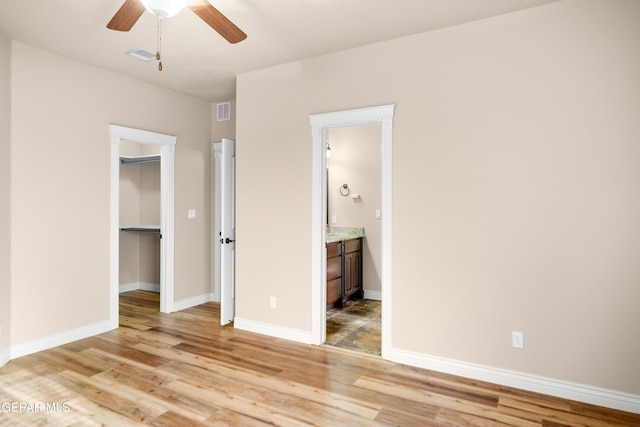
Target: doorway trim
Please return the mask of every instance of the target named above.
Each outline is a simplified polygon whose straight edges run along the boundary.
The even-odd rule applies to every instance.
[[[161,175],[160,230],[161,234],[160,311],[164,313],[174,312],[174,167],[175,147],[178,137],[169,135],[111,124],[108,125],[111,142],[111,205],[110,274],[110,321],[114,328],[118,326],[119,320],[119,246],[120,178],[120,141],[129,141],[142,144],[160,146]]]
[[[382,303],[382,330],[381,355],[384,360],[389,358],[391,347],[391,295],[392,277],[391,273],[392,259],[392,146],[393,120],[395,105],[388,105],[318,114],[309,116],[313,143],[312,168],[312,293],[311,304],[312,326],[311,334],[312,343],[318,345],[323,344],[326,339],[326,261],[325,228],[327,223],[326,200],[327,185],[326,168],[327,129],[375,124],[380,124],[382,128],[382,168],[381,172],[382,192],[381,207],[382,211],[381,226],[382,255],[381,268]]]

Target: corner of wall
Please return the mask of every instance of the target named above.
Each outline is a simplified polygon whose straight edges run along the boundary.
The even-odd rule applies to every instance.
[[[236,99],[222,102],[230,102],[230,120],[217,121],[217,107],[218,103],[212,103],[211,108],[211,134],[212,142],[220,141],[222,138],[235,139],[236,135]]]
[[[0,32],[0,199],[7,201],[9,203],[3,203],[0,209],[0,367],[9,360],[10,332],[11,271],[11,213],[11,129],[11,81],[10,77],[11,53],[11,40]]]

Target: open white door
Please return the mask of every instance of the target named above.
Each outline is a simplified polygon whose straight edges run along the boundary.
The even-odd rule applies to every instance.
[[[221,303],[220,307],[221,317],[221,325],[226,325],[234,320],[235,312],[235,168],[236,164],[235,141],[227,139],[222,139],[221,146],[220,170],[217,176],[220,180],[220,228],[218,245],[220,245],[220,263]]]

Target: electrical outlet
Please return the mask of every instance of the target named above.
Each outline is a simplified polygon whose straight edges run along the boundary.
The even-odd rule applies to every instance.
[[[270,299],[270,308],[274,308],[275,309],[277,305],[277,301],[275,296],[271,296]]]
[[[518,331],[512,331],[512,347],[522,349],[523,347],[523,333]]]

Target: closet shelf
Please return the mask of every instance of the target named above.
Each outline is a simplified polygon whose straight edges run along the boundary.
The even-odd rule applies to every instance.
[[[158,234],[161,230],[159,225],[153,225],[140,224],[136,225],[129,225],[120,227],[120,231],[143,232],[158,232]]]
[[[120,160],[121,164],[135,164],[155,162],[159,162],[161,158],[160,154],[152,154],[154,155],[134,156],[120,156]]]

